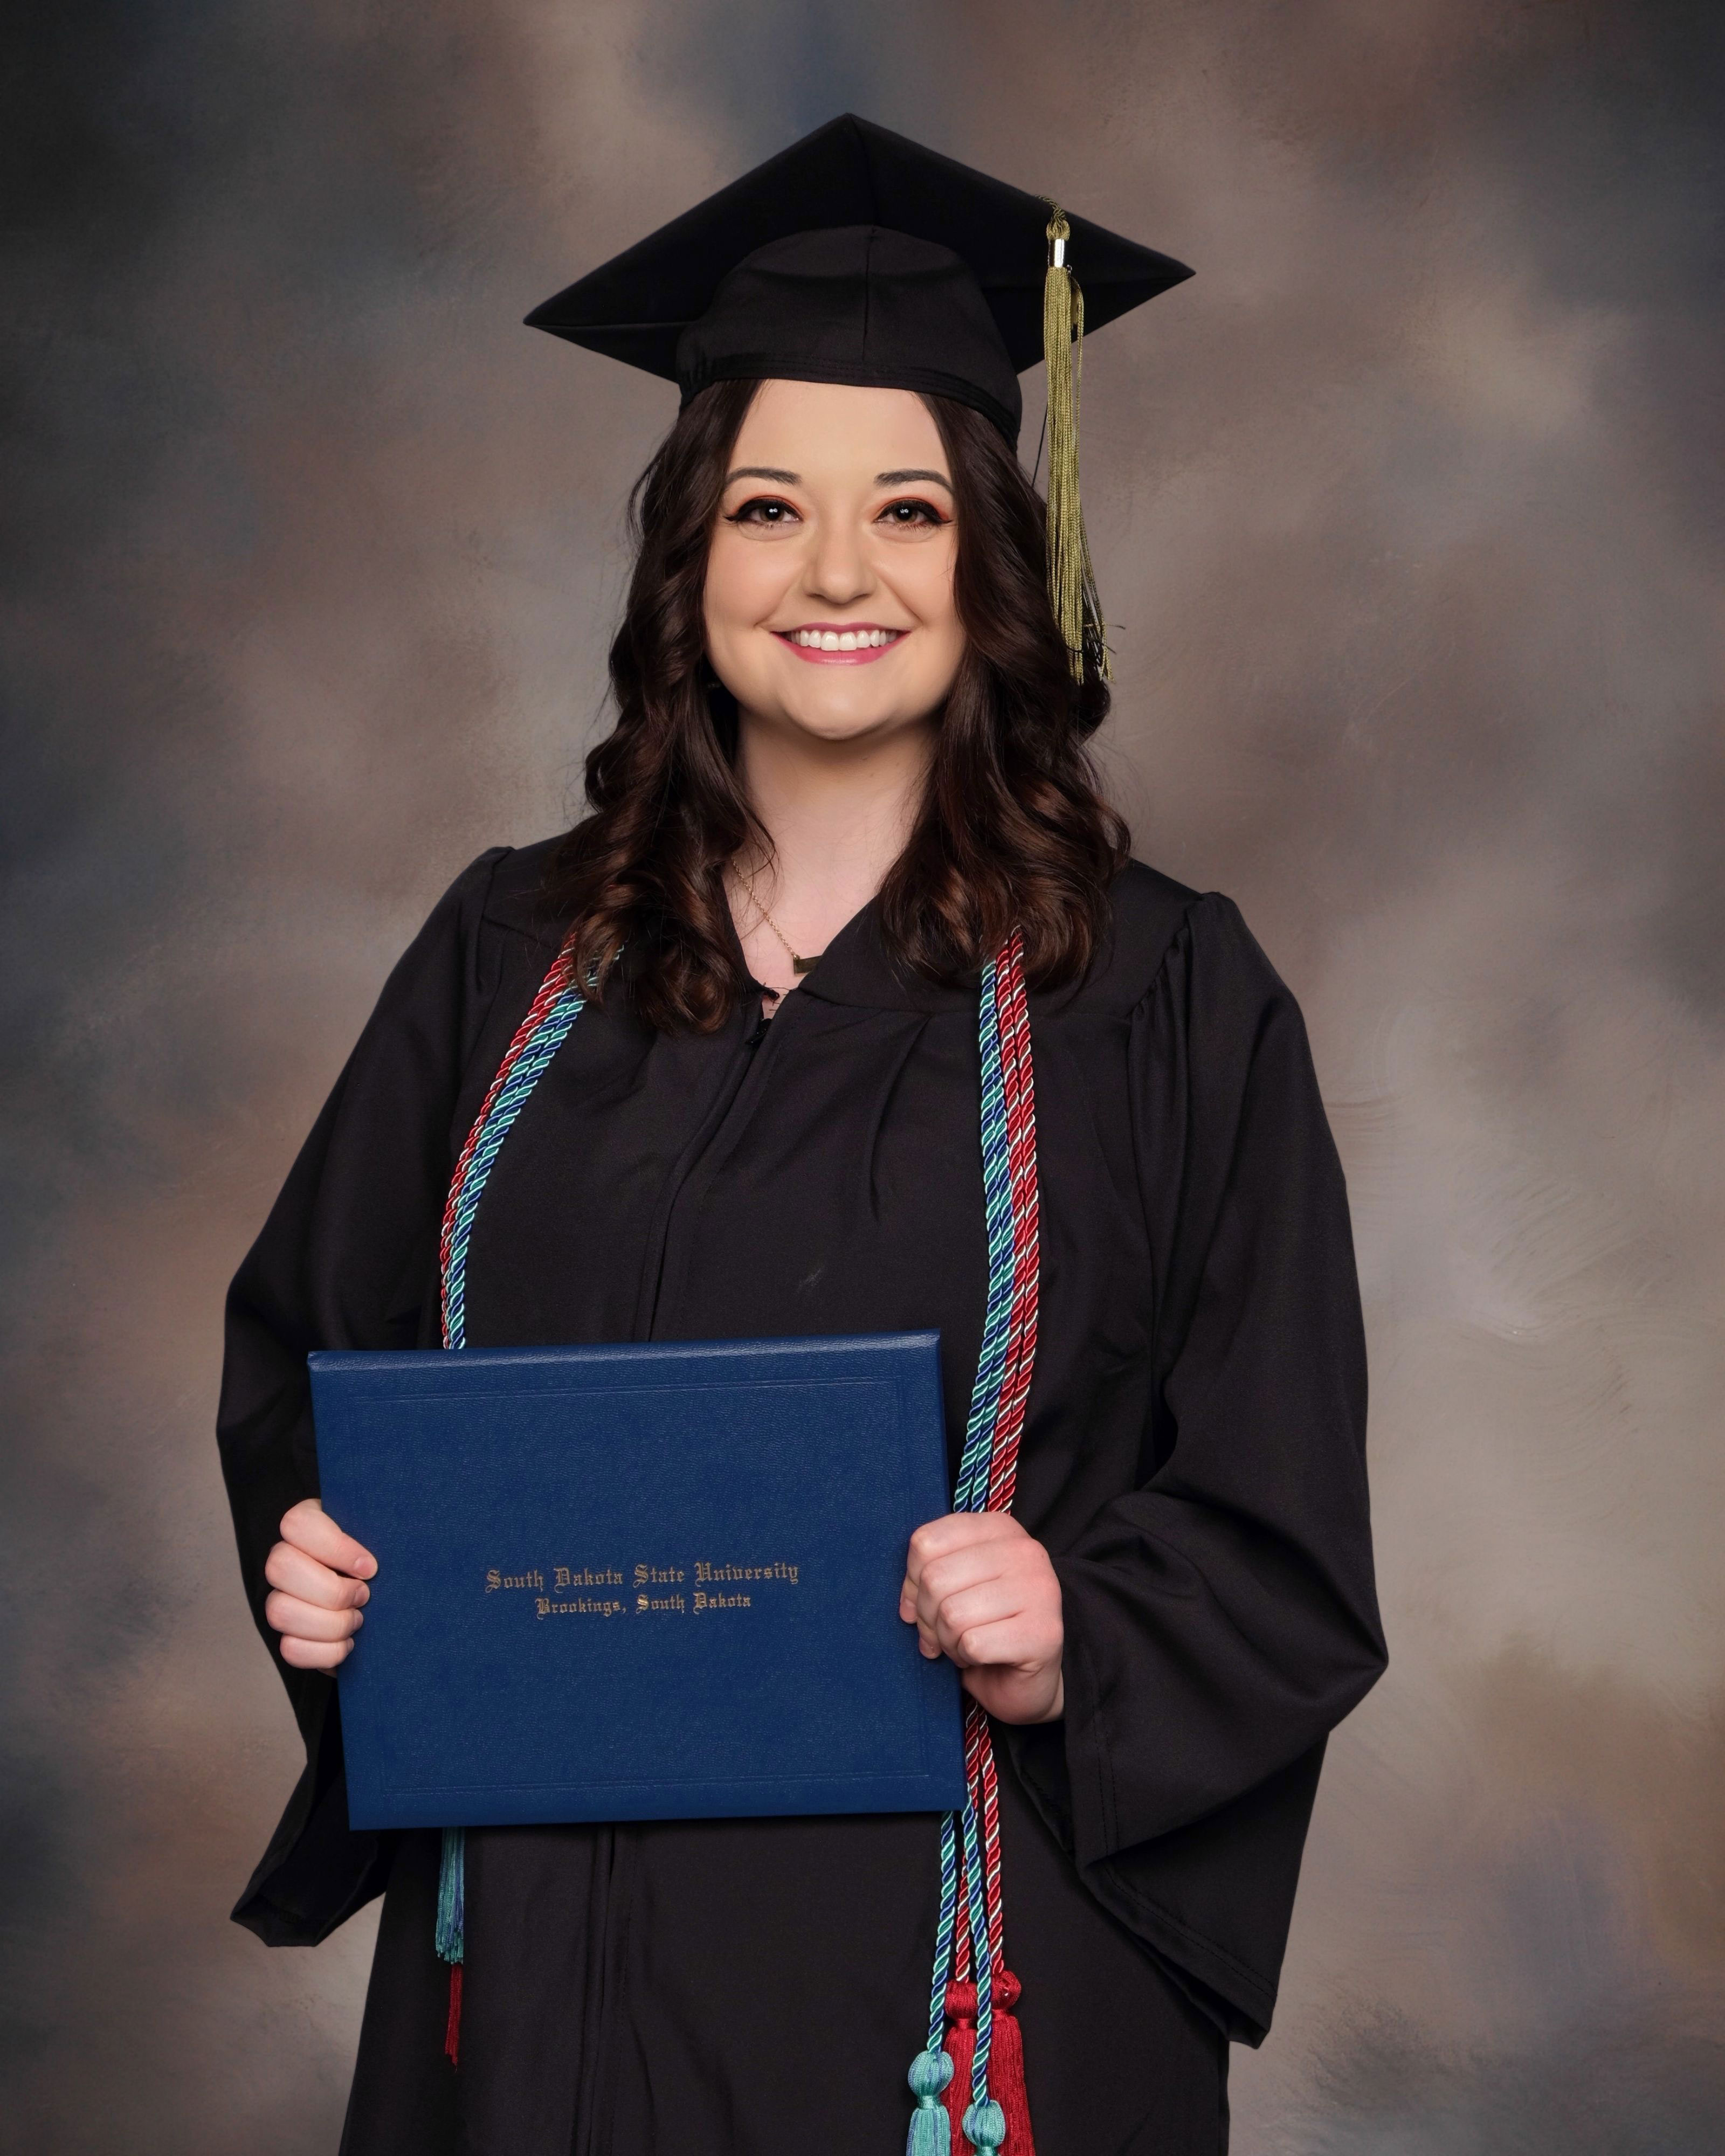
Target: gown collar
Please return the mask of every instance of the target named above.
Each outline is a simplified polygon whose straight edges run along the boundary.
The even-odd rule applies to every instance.
[[[931,982],[896,966],[886,947],[877,900],[871,900],[837,932],[808,975],[781,1009],[779,1015],[797,998],[848,1008],[937,1014],[975,1009],[980,978],[973,973],[948,985]]]

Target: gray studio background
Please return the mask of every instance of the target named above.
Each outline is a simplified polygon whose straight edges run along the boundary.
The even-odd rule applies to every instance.
[[[315,2156],[336,2144],[375,1912],[316,1953],[267,1952],[225,1920],[296,1771],[290,1716],[242,1605],[212,1440],[221,1295],[397,950],[474,852],[557,829],[574,800],[624,571],[620,505],[674,403],[669,390],[517,326],[531,303],[804,130],[850,106],[1183,257],[1197,280],[1094,339],[1085,370],[1085,491],[1122,677],[1105,754],[1143,855],[1187,881],[1231,892],[1304,1003],[1352,1189],[1373,1346],[1374,1479],[1392,1673],[1332,1747],[1271,2042],[1235,2061],[1241,2156],[1700,2156],[1725,2145],[1725,1815],[1719,1319],[1725,1255],[1721,283],[1725,37],[1707,10],[1649,0],[1172,0],[794,6],[790,0],[312,0],[300,8],[69,0],[8,32],[3,837],[4,1593],[0,1933],[8,1965],[0,2144],[33,2154]]]

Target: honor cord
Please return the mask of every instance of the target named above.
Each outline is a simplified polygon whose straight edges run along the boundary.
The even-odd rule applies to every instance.
[[[980,1134],[988,1266],[983,1334],[954,1496],[955,1512],[1009,1512],[1036,1342],[1039,1286],[1039,1199],[1033,1077],[1021,935],[1015,930],[996,961],[983,970],[979,993]],[[1017,1982],[1005,1974],[997,1774],[988,1716],[973,1699],[965,1713],[966,1806],[942,1820],[938,1912],[927,2048],[910,2070],[918,2107],[911,2128],[911,2148],[937,2146],[926,2134],[954,2071],[942,2041],[948,2016],[968,2011],[974,1987],[975,2038],[967,2089],[952,2092],[964,2138],[978,2150],[997,2149],[1007,2136],[1006,2115],[989,2094],[999,1974],[1016,1999]],[[470,1132],[452,1176],[439,1242],[443,1345],[452,1351],[465,1348],[466,1251],[480,1201],[503,1142],[584,1007],[570,945],[563,946],[511,1040]],[[435,1948],[451,1971],[446,2054],[457,2061],[465,1939],[465,1830],[454,1826],[443,1831]],[[1028,2126],[1021,2088],[1008,2099],[1015,2119]]]

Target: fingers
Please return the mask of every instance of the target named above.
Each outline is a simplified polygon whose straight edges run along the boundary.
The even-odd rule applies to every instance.
[[[285,1541],[275,1545],[266,1560],[264,1576],[270,1585],[305,1602],[327,1610],[354,1609],[362,1606],[370,1599],[369,1587],[307,1554],[304,1550]]]
[[[930,1524],[914,1537],[899,1602],[901,1619],[917,1626],[919,1650],[929,1660],[944,1654],[963,1669],[993,1665],[1031,1671],[1058,1666],[1064,1645],[1060,1586],[1045,1549],[1006,1516],[954,1516]]]
[[[1051,1585],[1053,1574],[1042,1552],[1028,1540],[1025,1550],[995,1543],[955,1550],[924,1565],[916,1584],[912,1619],[926,1633],[939,1630],[942,1648],[967,1622],[980,1622],[1005,1615],[1034,1599],[1045,1575]]]
[[[952,1513],[921,1526],[911,1536],[907,1555],[907,1576],[914,1582],[928,1563],[968,1548],[1025,1543],[1031,1540],[1024,1528],[1008,1512]]]
[[[326,1644],[348,1640],[364,1622],[362,1613],[357,1609],[330,1609],[278,1590],[265,1598],[264,1618],[272,1629],[304,1642]]]
[[[927,1593],[919,1600],[919,1630],[926,1626],[938,1641],[940,1649],[963,1664],[980,1658],[971,1650],[968,1638],[1022,1616],[1022,1598],[1013,1592],[1009,1583],[993,1578],[960,1591]]]
[[[991,1581],[964,1592],[941,1597],[918,1612],[919,1641],[926,1652],[943,1653],[962,1668],[994,1663],[1026,1666],[1057,1658],[1063,1645],[1059,1603],[1051,1595],[1017,1594],[1009,1582]]]
[[[1021,1726],[1060,1720],[1065,1708],[1064,1676],[1059,1664],[1029,1671],[1005,1665],[966,1669],[962,1675],[963,1687],[995,1719]]]
[[[905,1623],[916,1622],[919,1597],[932,1568],[957,1559],[957,1569],[942,1572],[942,1581],[955,1588],[994,1574],[1016,1550],[1043,1554],[1024,1528],[1010,1515],[996,1513],[952,1514],[919,1527],[912,1535],[907,1552],[906,1576],[901,1584],[899,1614]]]
[[[296,1668],[321,1671],[331,1675],[352,1650],[352,1642],[319,1643],[287,1635],[280,1640],[280,1654],[284,1661]]]
[[[329,1517],[316,1498],[307,1498],[293,1506],[283,1517],[280,1530],[284,1542],[330,1568],[362,1580],[374,1576],[377,1568],[375,1557]]]
[[[283,1661],[292,1667],[333,1672],[352,1651],[354,1635],[363,1623],[362,1607],[370,1598],[366,1582],[378,1569],[372,1554],[327,1517],[317,1498],[307,1498],[292,1507],[280,1522],[281,1540],[271,1549],[264,1569],[271,1590],[263,1606],[266,1623],[281,1635],[279,1649]]]
[[[1046,1626],[1016,1611],[997,1620],[966,1624],[957,1634],[949,1656],[960,1668],[1010,1667],[1028,1670],[1040,1667],[1050,1659],[1050,1641]],[[1058,1652],[1058,1640],[1052,1645]]]

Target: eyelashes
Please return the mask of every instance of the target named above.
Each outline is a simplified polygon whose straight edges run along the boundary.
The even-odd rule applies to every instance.
[[[736,511],[726,514],[723,521],[734,524],[750,522],[771,527],[788,521],[796,520],[796,513],[788,504],[775,498],[758,497],[745,502]],[[767,511],[780,512],[775,516],[768,516]]]
[[[942,528],[953,521],[950,516],[943,515],[935,504],[920,498],[903,498],[887,503],[873,521],[896,529]],[[760,528],[783,528],[803,520],[792,505],[778,497],[752,497],[732,511],[725,513],[723,521],[734,525],[747,525]]]

